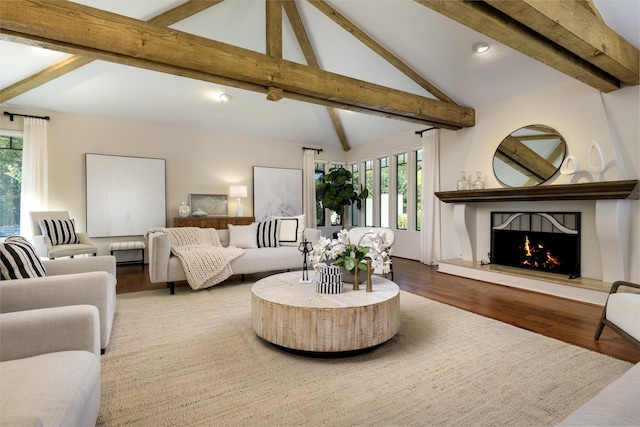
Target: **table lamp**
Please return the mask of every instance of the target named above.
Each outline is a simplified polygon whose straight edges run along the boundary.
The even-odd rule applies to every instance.
[[[243,214],[240,198],[244,198],[247,197],[247,186],[243,186],[239,185],[240,186],[229,186],[229,197],[235,197],[237,201],[236,213],[236,217],[241,217]]]

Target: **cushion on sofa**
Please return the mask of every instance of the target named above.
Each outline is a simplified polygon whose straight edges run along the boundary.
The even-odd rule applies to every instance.
[[[280,220],[273,219],[269,221],[265,221],[257,223],[257,233],[256,237],[257,243],[258,248],[271,247],[279,247],[279,236]]]
[[[252,223],[252,224],[243,226],[241,225],[236,225],[228,224],[229,234],[229,246],[233,246],[237,248],[249,249],[250,248],[257,248],[257,223]]]
[[[42,277],[46,275],[45,269],[32,244],[21,236],[8,236],[0,246],[0,278],[3,280],[20,279]]]
[[[298,247],[303,240],[303,234],[305,227],[305,214],[291,217],[272,217],[272,219],[279,219],[281,223],[280,224],[279,241],[281,246],[294,246]]]
[[[79,243],[79,240],[76,234],[75,225],[75,221],[72,219],[60,220],[62,219],[40,219],[38,222],[42,234],[49,237],[52,245],[73,244]]]

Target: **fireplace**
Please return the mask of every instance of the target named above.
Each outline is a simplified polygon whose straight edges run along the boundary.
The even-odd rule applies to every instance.
[[[491,263],[496,264],[527,269],[567,275],[571,278],[580,277],[580,212],[491,212]]]

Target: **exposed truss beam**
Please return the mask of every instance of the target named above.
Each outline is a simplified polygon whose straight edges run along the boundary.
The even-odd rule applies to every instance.
[[[283,5],[297,40],[302,50],[308,65],[319,69],[320,67],[300,16],[297,7],[293,1],[285,1]],[[344,151],[349,151],[350,147],[337,110],[331,107],[326,107],[327,111]]]
[[[308,2],[314,6],[353,36],[418,84],[438,99],[445,102],[455,103],[451,98],[394,55],[373,39],[362,30],[322,0],[308,0]]]
[[[640,81],[640,51],[629,42],[617,34],[604,23],[602,19],[576,1],[523,0],[519,1],[486,0],[488,4],[508,15],[576,55],[594,65],[628,85],[638,85]]]
[[[266,93],[268,87],[276,87],[282,90],[285,97],[402,120],[450,129],[473,126],[475,122],[474,110],[324,71],[212,40],[118,15],[72,2],[33,2],[24,0],[0,1],[0,39],[29,44],[39,44],[57,50],[118,63],[205,80]]]
[[[1,103],[27,92],[94,61],[94,59],[87,57],[76,55],[50,67],[0,90],[0,103]],[[148,22],[161,26],[168,26],[187,18],[223,1],[224,0],[190,0],[149,20]]]
[[[520,23],[520,22],[483,1],[447,0],[414,0],[417,2],[489,37],[545,64],[603,92],[610,92],[620,88],[620,80],[561,46]],[[552,4],[575,3],[574,0],[546,2]],[[504,1],[504,3],[524,4],[523,0]]]

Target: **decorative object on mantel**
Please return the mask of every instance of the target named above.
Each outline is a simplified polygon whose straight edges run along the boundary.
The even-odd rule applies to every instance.
[[[189,217],[191,211],[189,205],[185,204],[187,203],[183,201],[179,208],[178,207],[179,216],[183,218]]]
[[[597,141],[593,140],[588,153],[588,160],[589,170],[594,173],[602,173],[605,168],[605,162],[602,150]],[[599,164],[594,164],[592,158],[594,150],[597,152],[599,159]]]
[[[305,239],[303,242],[301,242],[298,249],[303,253],[303,272],[302,279],[300,279],[300,283],[312,283],[308,276],[308,255],[313,249],[312,243]]]
[[[237,185],[239,186],[229,186],[229,197],[236,198],[237,203],[236,208],[236,217],[243,217],[243,212],[241,204],[241,198],[247,198],[247,186]]]
[[[385,274],[389,273],[391,260],[385,249],[389,246],[384,234],[371,231],[364,233],[357,243],[352,243],[349,238],[347,230],[342,230],[337,234],[337,239],[331,240],[321,237],[313,250],[310,260],[316,271],[318,271],[329,262],[333,265],[344,268],[343,275],[343,281],[347,282],[346,272],[354,275],[353,285],[355,290],[359,290],[359,282],[357,279],[357,274],[358,270],[367,270],[366,258],[371,259],[374,269],[380,269]]]
[[[323,265],[317,275],[316,284],[316,292],[324,294],[339,294],[343,292],[343,285],[340,267],[335,266]]]
[[[479,171],[477,172],[476,173],[476,179],[477,180],[473,181],[472,186],[473,189],[484,189],[484,183],[481,177],[481,172]]]
[[[469,190],[470,188],[470,182],[467,178],[466,175],[466,171],[462,171],[461,174],[461,179],[457,181],[457,190],[460,191]]]
[[[568,175],[572,175],[577,173],[581,171],[580,164],[578,160],[575,155],[571,155],[566,157],[561,166],[560,170],[561,174]]]
[[[623,199],[640,200],[639,180],[625,180],[623,181],[611,181],[587,183],[552,185],[529,187],[493,188],[481,190],[463,191],[450,191],[436,192],[435,195],[444,203],[504,202],[515,201],[567,200],[602,200]]]

